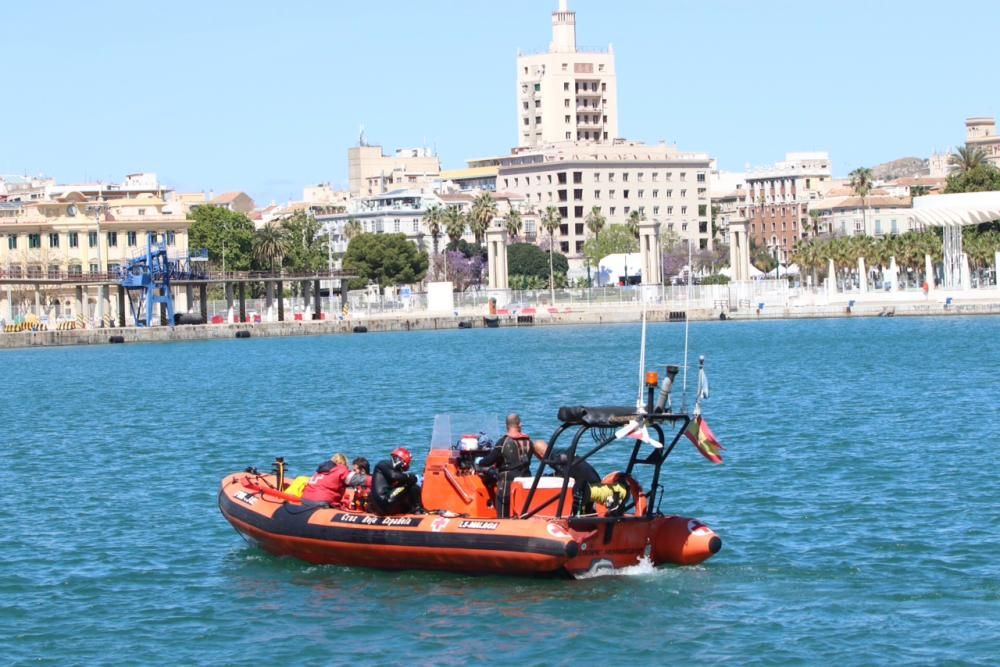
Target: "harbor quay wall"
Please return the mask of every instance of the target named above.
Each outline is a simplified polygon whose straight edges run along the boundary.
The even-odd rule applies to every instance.
[[[633,323],[641,322],[642,310],[638,304],[625,307],[577,310],[528,316],[520,315],[485,316],[481,313],[463,313],[439,315],[418,312],[377,315],[334,320],[192,325],[169,327],[156,326],[147,328],[127,327],[0,333],[0,349],[123,343],[153,343],[259,337],[306,336],[377,332],[424,331],[497,327],[508,328],[544,326]],[[1000,301],[963,304],[919,303],[887,305],[856,303],[852,305],[800,306],[771,306],[766,304],[739,310],[700,308],[683,311],[660,306],[646,308],[647,318],[650,322],[683,322],[686,317],[693,321],[721,320],[730,321],[848,317],[938,316],[1000,314]]]

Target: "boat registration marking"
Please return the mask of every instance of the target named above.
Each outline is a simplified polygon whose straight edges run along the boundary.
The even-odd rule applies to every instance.
[[[420,525],[421,519],[405,517],[384,517],[369,515],[347,514],[337,514],[332,518],[332,522],[362,525],[377,526],[411,527]]]
[[[491,530],[496,530],[499,526],[499,522],[489,521],[464,520],[459,522],[458,527],[464,529]]]
[[[239,500],[240,500],[249,505],[254,505],[257,501],[257,497],[242,490],[239,490],[234,493],[234,497]]]

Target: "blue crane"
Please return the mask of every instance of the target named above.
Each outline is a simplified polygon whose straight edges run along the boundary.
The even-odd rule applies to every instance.
[[[147,237],[147,246],[145,254],[129,260],[126,266],[120,269],[120,284],[126,291],[136,326],[144,327],[151,325],[155,304],[165,304],[167,318],[165,324],[174,325],[174,308],[173,297],[170,287],[171,279],[205,279],[205,274],[200,271],[192,271],[190,257],[168,260],[166,236],[149,233]],[[135,291],[140,293],[134,296]]]

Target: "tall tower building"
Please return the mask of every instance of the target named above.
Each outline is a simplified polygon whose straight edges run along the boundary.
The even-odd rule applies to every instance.
[[[563,141],[610,142],[618,137],[617,98],[614,56],[611,46],[605,51],[578,51],[576,44],[576,14],[568,9],[567,0],[560,0],[559,9],[552,14],[552,40],[547,52],[535,54],[517,54],[517,119],[519,147],[531,147]]]

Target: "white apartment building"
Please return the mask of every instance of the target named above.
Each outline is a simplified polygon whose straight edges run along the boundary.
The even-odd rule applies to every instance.
[[[392,155],[385,155],[381,146],[374,146],[363,144],[348,148],[349,190],[351,196],[360,197],[382,194],[392,190],[417,188],[429,184],[440,176],[440,159],[428,148],[399,149]]]
[[[15,175],[0,175],[0,201],[25,202],[45,199],[47,189],[55,186],[55,179],[41,176],[36,177]]]
[[[585,221],[587,215],[594,207],[598,208],[608,224],[624,224],[633,211],[638,211],[645,219],[659,222],[662,230],[674,231],[683,239],[690,239],[697,248],[711,248],[710,209],[711,197],[708,177],[712,161],[705,153],[681,153],[672,145],[650,145],[622,140],[606,144],[569,142],[533,149],[521,149],[501,159],[497,182],[498,190],[509,191],[524,197],[524,206],[540,213],[550,206],[558,208],[563,222],[555,238],[557,248],[569,258],[574,267],[582,264],[583,245],[588,237]]]
[[[559,9],[552,14],[552,40],[547,52],[532,54],[517,54],[517,122],[519,147],[532,147],[556,142],[571,141],[610,142],[618,137],[617,95],[614,54],[610,45],[607,51],[577,51],[575,12],[568,11],[567,0],[560,0]]]
[[[821,231],[838,236],[864,236],[878,237],[901,234],[915,229],[911,198],[876,194],[865,198],[864,207],[861,198],[854,195],[824,197],[810,203],[809,210],[819,211]]]

